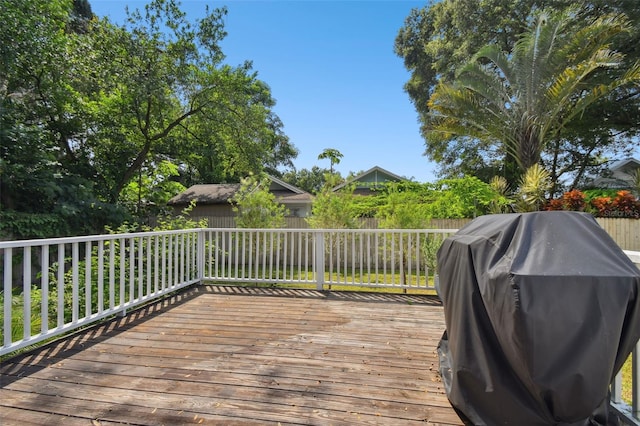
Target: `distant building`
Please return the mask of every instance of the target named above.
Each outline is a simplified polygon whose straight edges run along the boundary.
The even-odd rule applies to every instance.
[[[227,217],[235,215],[229,201],[240,188],[240,183],[231,184],[202,184],[194,185],[169,200],[167,204],[174,209],[174,213],[178,214],[194,200],[196,204],[190,215],[196,217]],[[273,176],[268,176],[271,181],[269,190],[276,196],[276,200],[287,208],[289,216],[305,217],[311,213],[312,195]]]
[[[604,176],[594,179],[590,186],[598,188],[623,189],[632,189],[634,186],[634,176],[640,169],[640,161],[633,158],[623,159],[612,164],[608,171]]]
[[[346,186],[351,185],[355,185],[354,194],[361,195],[371,195],[371,193],[377,189],[384,187],[384,185],[390,182],[398,182],[407,180],[380,167],[376,166],[333,188],[333,191],[338,191]]]

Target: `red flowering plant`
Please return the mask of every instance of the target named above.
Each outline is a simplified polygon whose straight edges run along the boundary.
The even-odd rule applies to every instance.
[[[576,189],[569,191],[564,193],[561,198],[548,201],[545,207],[546,210],[556,210],[579,211],[584,211],[586,206],[585,195],[583,192]]]
[[[590,202],[591,206],[595,209],[594,214],[600,217],[606,217],[611,216],[612,206],[612,201],[611,197],[605,196],[595,197]]]
[[[640,201],[629,191],[624,190],[618,192],[616,197],[613,201],[613,206],[616,211],[623,217],[628,218],[640,218]]]
[[[564,203],[562,198],[558,198],[560,199],[553,199],[548,201],[545,206],[545,210],[550,211],[560,211],[564,210]]]
[[[609,197],[596,197],[591,200],[591,206],[597,210],[597,216],[604,217],[631,218],[635,218],[640,219],[640,201],[632,194],[629,191],[623,190],[617,192],[615,198]]]

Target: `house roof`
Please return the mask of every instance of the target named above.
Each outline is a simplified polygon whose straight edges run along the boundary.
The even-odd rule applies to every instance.
[[[181,193],[171,198],[166,204],[175,206],[186,205],[193,200],[198,204],[227,204],[234,194],[239,190],[241,185],[238,183],[231,183],[229,184],[198,184],[190,187]],[[271,180],[270,190],[276,197],[279,202],[284,204],[303,203],[310,203],[312,199],[312,195],[273,176],[268,176]]]
[[[609,169],[613,171],[618,171],[629,174],[636,170],[636,169],[640,168],[640,160],[633,158],[628,158],[615,162]]]
[[[333,188],[333,192],[353,183],[358,187],[368,188],[375,187],[381,184],[392,181],[393,182],[401,181],[406,179],[384,169],[378,166],[375,166],[370,169],[339,185]]]
[[[636,170],[640,170],[640,161],[634,158],[628,158],[614,162],[609,168],[612,176],[606,177],[598,177],[593,180],[591,184],[595,187],[617,189],[626,189],[630,188],[632,184],[633,174]]]

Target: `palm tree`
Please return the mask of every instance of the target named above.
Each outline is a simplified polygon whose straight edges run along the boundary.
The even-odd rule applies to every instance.
[[[550,141],[559,140],[568,125],[580,119],[583,112],[597,101],[609,96],[618,89],[640,81],[640,63],[635,63],[621,73],[612,71],[623,66],[623,55],[609,49],[610,43],[615,36],[629,29],[628,21],[621,15],[607,15],[589,23],[578,22],[576,9],[551,13],[541,12],[528,32],[523,35],[511,53],[505,53],[493,44],[481,49],[469,63],[461,69],[453,83],[440,82],[429,101],[431,123],[423,129],[425,136],[433,142],[469,138],[495,149],[514,159],[522,173],[540,162],[542,152]]]
[[[341,152],[336,149],[331,148],[327,148],[322,151],[322,153],[318,155],[318,160],[326,159],[330,159],[330,173],[333,174],[333,164],[340,164],[340,159],[344,156]]]

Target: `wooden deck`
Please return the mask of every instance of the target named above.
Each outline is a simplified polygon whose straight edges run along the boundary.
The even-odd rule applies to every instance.
[[[0,369],[0,425],[96,425],[265,424],[342,425],[365,424],[392,425],[429,424],[462,425],[461,421],[450,406],[439,377],[436,347],[444,328],[443,309],[433,297],[366,293],[334,293],[300,290],[199,286],[120,318],[4,362]]]

